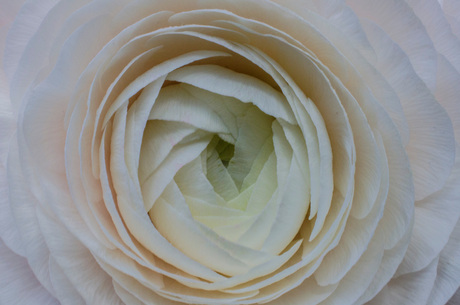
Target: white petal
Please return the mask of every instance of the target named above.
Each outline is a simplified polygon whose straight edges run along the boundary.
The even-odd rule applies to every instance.
[[[27,1],[26,5],[19,10],[17,20],[12,26],[6,45],[7,49],[7,58],[3,59],[6,65],[5,70],[10,79],[17,68],[20,58],[30,39],[36,32],[44,18],[49,11],[58,2],[55,0],[49,0],[45,1]],[[14,7],[25,2],[26,1],[14,1],[17,2],[13,6],[11,14],[12,13],[18,10]],[[11,4],[5,7],[11,7]],[[2,6],[2,12],[4,9]]]
[[[174,178],[182,193],[188,199],[215,206],[215,210],[221,207],[225,210],[227,208],[234,208],[229,206],[221,196],[215,192],[213,187],[205,175],[206,171],[206,168],[201,160],[201,156],[182,167],[178,172]],[[205,150],[202,154],[206,154]]]
[[[460,41],[452,32],[447,19],[445,15],[453,14],[453,11],[445,13],[437,1],[426,1],[420,2],[411,0],[407,0],[408,3],[425,27],[433,43],[436,50],[449,61],[451,65],[453,65],[457,71],[460,71]],[[436,85],[438,85],[438,80]]]
[[[406,2],[393,0],[384,2],[374,1],[350,0],[347,2],[354,10],[360,19],[368,19],[379,25],[404,51],[410,59],[412,65],[419,76],[431,90],[435,88],[436,81],[435,76],[436,72],[436,54],[431,40],[427,33],[425,28],[412,10]]]
[[[322,301],[326,299],[337,287],[337,285],[320,286],[315,282],[313,278],[308,278],[310,279],[302,280],[297,282],[293,282],[288,285],[289,293],[282,295],[271,303],[276,304],[303,305],[305,305],[306,298],[308,298],[308,304],[318,304]],[[292,289],[293,286],[296,287]]]
[[[185,165],[193,160],[201,154],[201,153],[207,146],[211,140],[212,135],[204,135],[195,133],[191,135],[190,142],[180,145],[176,145],[166,158],[155,171],[151,173],[147,176],[146,180],[141,182],[141,186],[143,194],[145,208],[146,212],[150,210],[163,191],[179,170]]]
[[[460,104],[457,99],[460,95],[460,87],[455,84],[460,83],[460,71],[455,69],[443,56],[439,55],[438,57],[437,84],[435,96],[440,103],[446,110],[452,122],[454,130],[455,139],[457,143],[460,143]]]
[[[11,138],[14,131],[14,121],[8,96],[8,92],[6,86],[6,80],[2,69],[0,72],[0,130],[2,130],[2,135],[0,139],[0,210],[2,211],[0,214],[0,237],[9,248],[14,252],[25,257],[25,250],[21,240],[20,234],[17,227],[13,216],[9,198],[9,186],[7,170],[7,164],[8,154]]]
[[[227,53],[217,51],[200,50],[187,53],[165,61],[155,66],[139,76],[122,90],[122,91],[116,98],[110,106],[104,118],[103,125],[104,127],[110,118],[111,118],[118,108],[127,103],[128,99],[153,81],[162,76],[183,66],[202,59],[225,56],[231,56]]]
[[[430,91],[416,75],[409,61],[398,45],[394,44],[380,28],[368,22],[362,23],[378,56],[379,61],[376,67],[389,81],[390,85],[394,87],[400,99],[406,117],[410,132],[409,142],[406,148],[411,164],[415,188],[415,198],[419,200],[438,190],[443,186],[449,175],[455,158],[454,151],[455,144],[453,136],[452,125],[446,112],[436,100]]]
[[[457,1],[453,0],[447,0],[443,1],[442,6],[444,12],[448,20],[452,30],[455,35],[459,38],[460,38],[460,13],[459,15],[460,10],[460,6]]]
[[[354,265],[360,263],[362,255],[371,244],[377,240],[379,236],[374,236],[375,230],[383,214],[387,197],[389,185],[388,168],[382,166],[382,182],[378,196],[375,202],[372,209],[366,217],[362,219],[356,219],[352,216],[349,217],[343,234],[337,246],[325,256],[321,264],[315,274],[315,278],[321,285],[325,285],[342,281],[347,282],[343,278],[347,272],[353,273]],[[384,151],[380,159],[380,163],[386,164],[386,156]],[[380,138],[379,143],[380,149],[384,149]],[[377,256],[381,254],[373,254]]]
[[[369,305],[385,304],[402,304],[413,305],[426,304],[436,277],[438,259],[436,259],[424,269],[420,271],[406,274],[396,278],[392,279],[378,295],[368,303]]]
[[[352,268],[337,284],[337,289],[323,302],[320,304],[334,304],[338,305],[353,304],[367,288],[370,284],[369,279],[373,278],[377,272],[383,256],[383,248],[379,241],[374,239],[372,240],[367,249],[360,258],[359,260]],[[326,264],[328,263],[323,261],[322,264]],[[319,284],[323,287],[327,285]],[[317,278],[315,273],[315,279]]]
[[[117,191],[117,200],[119,212],[131,234],[135,237],[140,244],[160,258],[179,269],[193,275],[197,275],[203,279],[207,279],[211,281],[220,279],[222,276],[194,261],[172,246],[154,227],[146,212],[143,201],[142,195],[137,192],[133,181],[129,178],[129,174],[124,162],[124,135],[122,132],[124,128],[124,120],[126,113],[126,108],[123,108],[115,114],[114,133],[117,136],[111,140],[111,151],[118,153],[110,155],[110,169],[112,174],[113,184]]]
[[[235,143],[235,149],[233,158],[230,161],[227,168],[229,173],[233,178],[237,187],[241,188],[244,181],[251,169],[254,161],[257,157],[266,140],[271,135],[271,126],[273,118],[263,113],[258,109],[254,107],[247,110],[246,115],[237,118],[238,126],[239,124],[238,136]]]
[[[449,301],[446,305],[456,305],[460,303],[460,288]]]
[[[255,78],[244,75],[219,66],[190,66],[178,69],[168,75],[167,79],[187,83],[212,92],[226,96],[230,96],[246,103],[252,103],[262,110],[266,114],[274,117],[281,118],[291,123],[295,123],[293,115],[283,95],[265,83]]]
[[[54,305],[58,305],[59,303],[41,284],[36,278],[25,258],[19,256],[10,250],[8,248],[0,238],[0,304],[13,304],[22,305],[33,304]]]
[[[208,267],[221,273],[233,276],[234,275],[245,273],[249,267],[244,263],[232,257],[214,245],[199,231],[199,227],[188,218],[184,217],[181,213],[173,208],[170,203],[160,198],[151,211],[150,214],[152,221],[162,235],[178,249],[184,253],[189,257]]]
[[[456,164],[454,165],[452,173],[443,189],[416,203],[415,212],[415,220],[412,237],[405,258],[398,270],[397,275],[420,270],[425,267],[435,259],[446,245],[460,216],[460,194],[458,187],[460,184],[460,158],[457,154]]]
[[[460,222],[459,220],[450,236],[449,241],[441,252],[437,268],[437,275],[429,300],[427,304],[433,305],[438,304],[445,304],[454,294],[454,296],[450,301],[452,305],[457,304],[460,299],[460,276],[459,278],[460,270]]]
[[[114,292],[111,278],[106,273],[102,271],[89,250],[82,245],[70,232],[51,216],[37,209],[37,216],[51,254],[64,272],[70,282],[85,300],[89,304],[103,304],[106,302],[112,304],[121,304],[121,302]]]
[[[207,103],[201,100],[196,98],[183,88],[183,85],[171,85],[162,89],[149,115],[149,120],[164,120],[182,122],[213,133],[230,133],[226,125],[218,115],[211,109],[207,107]]]
[[[50,264],[49,262],[50,270],[50,277],[52,284],[55,289],[56,297],[61,304],[73,304],[77,305],[85,302],[83,298],[75,288],[63,271],[62,269],[52,257],[50,257]]]
[[[155,121],[149,121],[145,127],[143,134],[142,144],[140,153],[138,174],[140,183],[144,183],[149,176],[156,170],[168,156],[178,143],[187,141],[196,131],[197,129],[189,125],[175,122]]]
[[[128,112],[126,131],[126,160],[132,178],[138,175],[139,162],[144,134],[146,127],[149,112],[159,93],[164,82],[164,79],[160,79],[147,86],[142,92],[142,93],[136,101],[130,108]]]
[[[221,160],[217,151],[213,150],[212,154],[207,158],[207,162],[206,164],[207,168],[206,172],[208,179],[213,186],[215,192],[219,194],[221,197],[227,201],[229,201],[237,197],[239,194],[238,188],[236,187],[235,183],[227,169],[223,164]]]
[[[291,149],[291,160],[287,175],[283,182],[278,181],[278,194],[279,206],[274,223],[270,229],[270,233],[262,246],[262,250],[277,253],[283,250],[287,245],[295,236],[298,232],[303,222],[306,217],[310,199],[308,173],[303,171],[304,165],[300,165],[302,159],[293,154]],[[285,126],[284,132],[292,143],[299,138],[302,140],[302,136],[299,130]],[[282,128],[281,125],[274,123],[273,126],[274,132]],[[279,158],[289,158],[289,155],[284,155]],[[276,142],[274,151],[278,151],[277,148]],[[280,135],[284,131],[277,131]],[[283,145],[290,145],[285,142]]]
[[[385,285],[390,281],[396,270],[403,258],[411,235],[411,231],[407,230],[404,235],[395,246],[391,249],[384,251],[384,255],[381,263],[377,272],[366,291],[363,293],[356,303],[361,304],[365,303],[371,300],[380,292],[384,289]],[[382,238],[381,232],[376,232],[375,238],[379,239]]]
[[[25,164],[30,164],[30,159],[26,158],[27,151],[23,145],[20,155],[17,145],[16,140],[11,145],[8,161],[8,176],[11,214],[20,238],[16,243],[21,243],[22,250],[24,255],[27,259],[29,265],[35,276],[47,290],[53,291],[49,276],[49,251],[44,239],[43,235],[39,227],[37,217],[35,213],[37,202],[36,197],[32,194],[31,189],[37,190],[37,182],[31,179],[31,166],[27,169],[20,167]],[[24,187],[24,185],[28,185],[30,189]],[[23,171],[29,174],[26,177]]]

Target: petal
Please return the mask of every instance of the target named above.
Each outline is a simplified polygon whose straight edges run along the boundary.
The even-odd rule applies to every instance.
[[[403,53],[399,46],[394,43],[381,28],[369,22],[363,21],[363,26],[378,57],[376,67],[386,78],[397,94],[400,99],[410,132],[409,139],[406,149],[409,158],[414,181],[416,201],[442,188],[449,176],[455,157],[455,146],[452,125],[446,112],[436,100],[430,91],[416,75],[407,56]]]
[[[46,15],[57,2],[56,0],[37,1],[31,0],[33,1],[15,1],[15,4],[5,3],[5,9],[2,2],[2,12],[8,12],[9,8],[13,12],[18,11],[18,15],[16,17],[16,21],[11,27],[6,44],[6,57],[4,58],[5,70],[8,77],[10,79],[17,68],[20,58],[30,39],[36,32]],[[26,4],[17,11],[18,9],[21,4]],[[12,15],[10,15],[8,19],[12,17]]]
[[[82,245],[65,227],[52,217],[39,209],[37,209],[37,217],[50,251],[51,255],[69,280],[68,284],[73,286],[88,304],[122,304],[113,289],[112,279],[106,273],[102,271],[89,250]]]
[[[453,32],[459,39],[460,37],[460,13],[459,15],[460,10],[460,6],[458,2],[454,0],[444,0],[446,1],[442,1],[442,7],[445,14],[447,18]]]
[[[422,2],[411,0],[405,0],[413,10],[423,24],[426,30],[433,42],[435,49],[450,62],[450,64],[454,66],[457,71],[460,71],[460,40],[454,36],[444,13],[441,7],[437,1],[431,0]]]
[[[22,252],[35,276],[48,291],[54,291],[49,276],[49,252],[42,233],[39,227],[35,209],[38,202],[32,190],[36,191],[40,188],[32,178],[32,167],[25,168],[25,164],[29,164],[30,160],[27,156],[27,151],[22,144],[20,151],[17,146],[16,139],[12,142],[8,160],[8,164],[7,175],[8,179],[10,207],[15,227],[19,234],[13,237],[20,237],[13,242],[19,245]],[[30,189],[24,187],[24,185],[28,185]]]
[[[50,256],[50,277],[52,284],[55,289],[56,293],[56,297],[61,304],[73,304],[77,305],[85,302],[83,298],[75,288],[56,261]]]
[[[460,290],[457,290],[457,291],[454,295],[449,301],[446,305],[455,305],[460,303]]]
[[[0,261],[0,303],[5,304],[16,304],[21,305],[32,304],[55,305],[60,304],[39,282],[30,268],[26,259],[14,253],[0,240],[0,257],[2,258]]]
[[[452,233],[451,234],[448,242],[441,252],[439,258],[437,270],[437,274],[433,289],[432,289],[428,304],[444,304],[452,297],[449,304],[458,304],[459,297],[460,277],[459,278],[460,270],[460,221],[458,221]]]
[[[168,75],[167,79],[187,83],[192,85],[215,93],[221,95],[233,97],[245,103],[252,103],[268,115],[279,118],[291,123],[295,123],[293,115],[287,104],[283,95],[265,83],[257,79],[244,74],[234,72],[228,69],[216,65],[210,66],[190,66],[178,69]]]
[[[412,237],[405,257],[398,270],[397,275],[399,275],[420,270],[424,268],[436,258],[446,245],[460,217],[460,193],[457,188],[460,184],[460,158],[457,154],[457,159],[452,172],[444,188],[420,201],[416,201],[415,214],[415,220]]]
[[[435,96],[441,104],[446,110],[452,122],[454,130],[455,139],[457,143],[460,143],[460,105],[458,97],[460,96],[460,87],[456,85],[460,82],[460,71],[455,69],[447,60],[444,56],[440,55],[438,57],[437,85],[435,93]]]
[[[345,276],[337,283],[337,287],[331,295],[323,302],[320,304],[334,304],[338,305],[353,304],[362,294],[366,290],[370,284],[369,279],[374,277],[378,270],[383,256],[382,245],[375,239],[370,242],[368,247],[359,260]],[[323,261],[322,264],[327,263]],[[315,275],[315,279],[317,279],[316,274]],[[320,285],[324,287],[327,285]]]
[[[373,299],[368,304],[376,305],[379,304],[404,304],[413,305],[426,304],[432,287],[436,278],[438,259],[433,260],[426,268],[420,271],[406,274],[391,280],[385,288]]]
[[[350,0],[346,3],[352,7],[352,8],[361,20],[366,19],[370,20],[381,27],[390,36],[392,40],[398,44],[407,55],[416,72],[425,83],[428,88],[433,91],[436,83],[435,75],[436,67],[436,53],[433,47],[433,44],[424,27],[408,4],[402,1],[393,0],[382,2],[374,1]]]

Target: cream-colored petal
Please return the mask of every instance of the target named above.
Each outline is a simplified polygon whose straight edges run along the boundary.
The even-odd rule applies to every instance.
[[[234,72],[228,69],[216,65],[210,66],[190,66],[178,69],[168,75],[167,79],[186,83],[221,95],[233,97],[245,103],[252,103],[268,115],[278,118],[281,118],[291,123],[294,123],[294,118],[283,95],[265,83],[255,78],[239,73]]]
[[[124,121],[126,114],[126,109],[124,112],[120,111],[115,115],[114,132],[115,137],[112,137],[111,147],[111,151],[116,153],[111,154],[110,167],[114,186],[117,191],[117,199],[119,211],[129,230],[139,243],[163,260],[188,273],[206,279],[216,280],[221,278],[222,276],[194,261],[173,247],[154,227],[145,210],[142,195],[136,192],[133,183],[129,178],[124,161],[123,150],[124,146],[123,141],[125,136],[120,132],[124,127]]]
[[[213,133],[230,133],[225,124],[215,112],[208,108],[206,103],[190,94],[179,85],[171,85],[162,89],[149,115],[149,120],[159,120],[176,121],[185,123],[207,131]]]

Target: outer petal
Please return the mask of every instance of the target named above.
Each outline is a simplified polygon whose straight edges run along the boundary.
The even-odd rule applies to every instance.
[[[44,18],[49,11],[57,2],[57,0],[46,0],[42,1],[38,0],[27,0],[29,1],[17,1],[16,5],[12,5],[9,3],[5,3],[5,7],[10,7],[14,11],[17,9],[17,5],[23,2],[25,2],[21,8],[16,18],[17,22],[14,23],[8,35],[6,47],[6,55],[3,59],[6,73],[9,79],[11,78],[18,65],[20,58],[30,39],[36,32]],[[14,1],[6,1],[10,3]]]
[[[0,304],[6,304],[25,305],[29,304],[52,305],[58,305],[59,303],[41,284],[36,278],[29,265],[26,259],[9,250],[7,246],[0,240]]]
[[[454,295],[448,304],[454,305],[456,304],[460,304],[460,289],[459,291],[460,281],[460,221],[458,221],[456,226],[453,231],[447,244],[442,251],[440,255],[437,270],[437,276],[427,304],[433,304],[433,305],[446,303],[453,293]]]
[[[444,1],[440,1],[444,12],[447,18],[451,28],[453,32],[456,36],[460,38],[460,4],[458,1],[454,0],[442,0]]]
[[[368,303],[369,305],[390,304],[396,304],[415,305],[426,304],[430,294],[430,290],[436,278],[438,259],[435,259],[429,266],[422,270],[417,272],[411,273],[392,279],[374,299]]]
[[[460,290],[457,290],[457,292],[455,294],[449,301],[446,305],[455,305],[460,304]]]
[[[445,247],[449,240],[449,236],[456,236],[454,229],[460,216],[460,193],[458,188],[460,184],[460,156],[457,155],[457,161],[453,169],[452,173],[443,189],[416,203],[414,229],[405,258],[399,268],[397,274],[398,275],[421,270],[433,261]]]

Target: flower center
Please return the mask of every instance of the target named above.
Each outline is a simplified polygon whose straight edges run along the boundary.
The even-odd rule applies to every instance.
[[[284,96],[271,86],[255,78],[213,65],[183,67],[171,73],[166,79],[174,82],[162,88],[155,100],[144,134],[139,165],[139,178],[146,208],[154,225],[173,245],[198,261],[202,259],[195,246],[190,245],[190,239],[201,240],[203,247],[209,242],[221,244],[224,239],[231,249],[242,247],[276,256],[288,246],[297,233],[306,215],[309,203],[309,183],[304,160],[308,154],[296,157],[292,146],[300,146],[296,153],[305,151],[305,142]],[[231,268],[218,271],[226,274],[240,273]]]
[[[214,147],[212,147],[211,143],[208,147],[208,151],[212,148],[216,151],[222,164],[227,168],[231,159],[232,159],[234,155],[235,147],[233,144],[229,143],[217,136],[215,136],[211,142],[212,144],[216,143]],[[212,151],[207,154],[212,154]]]

